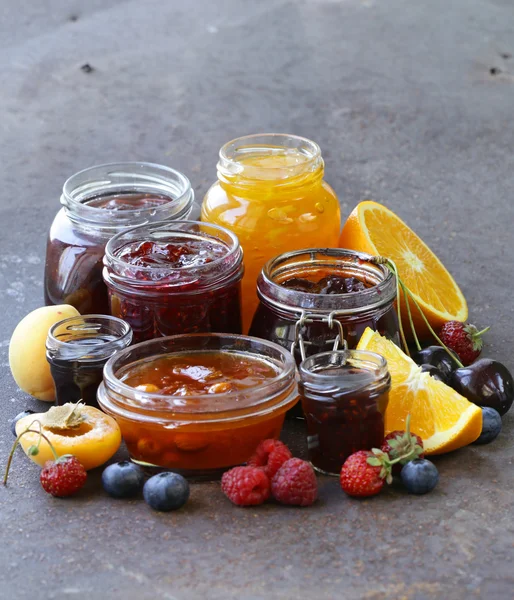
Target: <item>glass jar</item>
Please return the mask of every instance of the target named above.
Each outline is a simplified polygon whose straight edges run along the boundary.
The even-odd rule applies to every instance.
[[[99,315],[86,315],[64,319],[50,328],[46,342],[46,356],[49,363],[56,390],[56,404],[60,405],[70,402],[76,403],[81,400],[86,404],[97,407],[96,393],[103,377],[103,368],[109,358],[116,352],[129,346],[132,340],[132,331],[129,325],[122,320],[114,317]]]
[[[384,357],[372,352],[353,350],[345,350],[318,354],[305,359],[299,367],[300,380],[299,387],[301,402],[306,421],[309,458],[314,468],[322,473],[338,476],[346,459],[355,452],[380,447],[384,437],[384,416],[388,401],[391,379]]]
[[[202,205],[202,220],[222,225],[233,231],[238,237],[245,253],[245,274],[242,287],[244,300],[243,331],[247,332],[258,302],[255,289],[257,277],[266,261],[284,252],[297,249],[324,245],[337,247],[340,229],[340,210],[338,200],[332,188],[323,180],[324,164],[319,146],[311,141],[297,136],[281,134],[263,134],[243,137],[229,142],[221,148],[217,167],[218,179],[207,192]]]
[[[369,327],[399,344],[398,320],[394,304],[396,299],[396,279],[386,266],[373,264],[371,255],[338,248],[311,248],[283,254],[272,259],[263,268],[257,283],[257,290],[260,302],[250,329],[250,335],[267,339],[290,349],[295,344],[295,357],[298,363],[302,360],[298,345],[299,340],[304,345],[307,356],[329,350],[333,347],[337,334],[341,334],[350,350],[356,346],[364,330]],[[336,293],[332,290],[328,293],[302,291],[286,285],[298,282],[297,288],[303,285],[333,278],[350,279],[361,284],[359,291]],[[341,331],[337,322],[343,326]]]
[[[245,336],[214,334],[198,334],[167,337],[137,344],[115,355],[104,368],[104,382],[98,390],[98,400],[101,408],[117,420],[132,460],[145,466],[155,466],[180,472],[186,476],[205,477],[218,476],[222,470],[246,462],[262,439],[279,438],[286,410],[298,401],[294,360],[288,351],[275,344]],[[237,368],[245,364],[262,376],[252,381],[251,374],[225,370],[226,358]],[[183,385],[172,393],[162,388],[179,376]],[[198,393],[198,384],[215,381],[215,391]],[[173,361],[176,368],[170,368],[166,361]],[[226,385],[238,384],[228,392]]]
[[[168,167],[148,163],[131,162],[101,165],[86,169],[70,177],[65,183],[60,201],[63,206],[56,216],[51,226],[47,244],[44,284],[45,305],[62,304],[72,304],[81,314],[92,313],[104,314],[108,312],[107,291],[102,278],[102,261],[106,242],[115,234],[130,227],[155,221],[182,219],[189,217],[193,206],[194,194],[189,181],[184,175]]]
[[[243,253],[236,236],[231,232],[215,225],[190,221],[174,221],[157,223],[136,227],[116,235],[107,244],[104,258],[105,266],[103,275],[109,291],[110,313],[125,320],[131,325],[136,342],[174,334],[212,332],[231,333],[241,333],[241,280],[243,273]]]

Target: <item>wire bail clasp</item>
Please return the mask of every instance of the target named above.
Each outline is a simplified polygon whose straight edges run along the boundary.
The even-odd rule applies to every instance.
[[[348,346],[346,341],[344,338],[344,331],[341,323],[335,316],[335,311],[332,311],[328,316],[309,313],[303,311],[300,317],[295,324],[295,337],[290,350],[293,355],[296,348],[299,348],[302,361],[306,359],[305,346],[312,345],[312,342],[306,341],[301,332],[301,328],[308,323],[319,322],[326,323],[330,329],[337,328],[337,334],[333,342],[333,347],[332,351],[336,351],[341,347],[342,350],[347,350]]]

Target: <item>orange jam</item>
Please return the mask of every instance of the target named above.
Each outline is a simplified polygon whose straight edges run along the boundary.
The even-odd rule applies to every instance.
[[[216,334],[201,334],[190,336],[175,336],[138,344],[118,354],[108,363],[98,398],[102,408],[117,419],[132,460],[145,465],[161,467],[179,471],[187,475],[205,476],[247,461],[261,440],[279,437],[286,412],[298,400],[293,359],[289,353],[271,343],[243,336]],[[199,340],[217,341],[226,340],[215,348],[203,347]],[[138,360],[123,361],[124,354],[130,357],[136,355]],[[184,347],[188,341],[197,347],[190,349]],[[151,352],[152,347],[161,351],[156,354]]]
[[[247,332],[257,305],[256,282],[262,268],[267,261],[284,252],[311,247],[334,247],[338,245],[340,226],[340,211],[337,197],[332,189],[323,179],[324,167],[319,148],[315,143],[300,137],[277,134],[265,134],[240,138],[225,145],[220,151],[220,159],[218,163],[218,181],[208,190],[202,205],[202,220],[223,226],[235,233],[238,237],[244,252],[245,272],[242,282],[243,312],[243,331]]]

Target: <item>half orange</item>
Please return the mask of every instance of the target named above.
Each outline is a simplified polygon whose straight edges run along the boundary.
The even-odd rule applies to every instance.
[[[437,330],[448,320],[466,321],[468,314],[468,307],[462,291],[442,263],[424,242],[392,211],[379,203],[370,200],[360,202],[349,216],[343,228],[340,238],[341,247],[365,252],[390,258],[395,262],[401,279],[415,297],[432,327]],[[418,335],[425,337],[430,334],[418,311],[411,303],[412,313]],[[411,329],[408,323],[405,303],[402,296],[402,319],[406,335],[411,336]]]
[[[431,455],[444,453],[460,448],[473,442],[479,437],[482,429],[482,410],[445,384],[435,379],[425,372],[395,344],[368,327],[364,332],[356,349],[373,351],[385,357],[391,377],[391,389],[389,393],[389,399],[385,414],[385,424],[386,434],[392,431],[405,429],[407,415],[411,414],[411,431],[422,437],[426,455]]]

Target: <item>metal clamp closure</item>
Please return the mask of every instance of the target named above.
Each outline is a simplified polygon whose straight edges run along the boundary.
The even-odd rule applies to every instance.
[[[347,343],[344,337],[344,331],[341,323],[335,316],[338,311],[332,311],[328,316],[302,311],[300,318],[295,324],[295,338],[291,346],[291,352],[294,356],[294,352],[297,347],[299,348],[302,360],[306,359],[305,346],[307,345],[311,345],[312,343],[305,340],[301,332],[301,329],[305,324],[317,322],[326,323],[329,329],[333,329],[336,328],[338,332],[333,342],[333,347],[332,351],[340,350],[347,350]]]

